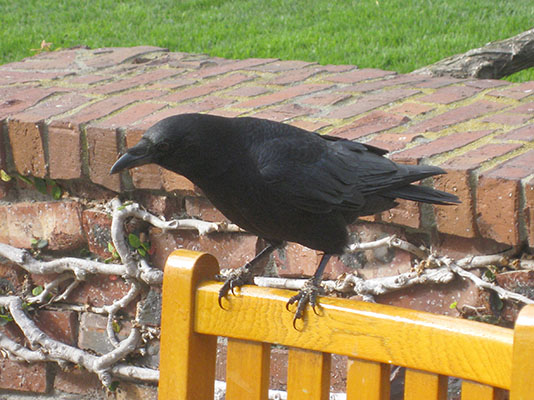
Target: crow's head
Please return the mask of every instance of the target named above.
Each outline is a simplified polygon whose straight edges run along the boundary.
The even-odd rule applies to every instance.
[[[125,169],[152,163],[157,164],[178,173],[183,173],[183,165],[194,163],[195,158],[199,157],[196,144],[203,141],[202,135],[206,131],[205,120],[212,116],[197,114],[182,114],[163,119],[148,129],[143,135],[140,141],[117,160],[110,170],[110,174],[117,173]]]

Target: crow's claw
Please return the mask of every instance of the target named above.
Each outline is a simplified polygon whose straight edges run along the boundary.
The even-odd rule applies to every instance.
[[[222,287],[220,288],[218,298],[218,303],[221,308],[225,308],[222,305],[222,300],[230,291],[235,297],[235,293],[234,289],[242,286],[249,283],[252,283],[252,279],[253,277],[251,272],[247,267],[242,267],[235,270],[231,271],[225,279],[226,279]]]
[[[286,308],[289,312],[289,306],[293,304],[293,303],[297,303],[295,314],[293,320],[293,327],[297,330],[296,325],[297,320],[302,319],[307,304],[311,304],[310,305],[316,315],[320,315],[317,311],[318,306],[316,301],[320,288],[317,283],[315,283],[314,279],[310,279],[298,293],[294,296],[290,298],[286,304]]]

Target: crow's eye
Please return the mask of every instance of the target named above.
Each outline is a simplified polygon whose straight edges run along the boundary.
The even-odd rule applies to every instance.
[[[170,147],[169,143],[165,142],[161,142],[156,144],[156,150],[159,152],[166,152],[168,151]]]

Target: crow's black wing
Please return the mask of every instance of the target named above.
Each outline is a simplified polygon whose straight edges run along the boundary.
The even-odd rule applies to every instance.
[[[392,179],[399,170],[396,165],[364,145],[356,142],[326,140],[313,134],[302,136],[294,136],[290,135],[274,138],[263,144],[256,152],[257,165],[264,183],[283,200],[298,208],[316,213],[326,213],[335,209],[358,212],[365,204],[365,196],[383,188],[396,180]]]

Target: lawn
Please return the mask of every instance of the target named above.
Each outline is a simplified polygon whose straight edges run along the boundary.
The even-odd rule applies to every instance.
[[[373,0],[348,1],[306,0],[285,1],[251,0],[177,0],[129,1],[103,0],[68,1],[63,0],[0,0],[0,64],[22,59],[33,54],[31,49],[38,47],[42,39],[53,43],[53,48],[63,48],[83,44],[93,48],[109,46],[129,46],[147,44],[169,48],[173,51],[198,52],[229,58],[268,57],[314,61],[321,63],[346,64],[408,72],[453,54],[460,53],[489,42],[509,37],[533,27],[534,15],[534,2],[530,0]],[[534,80],[534,68],[509,78],[516,81]]]

